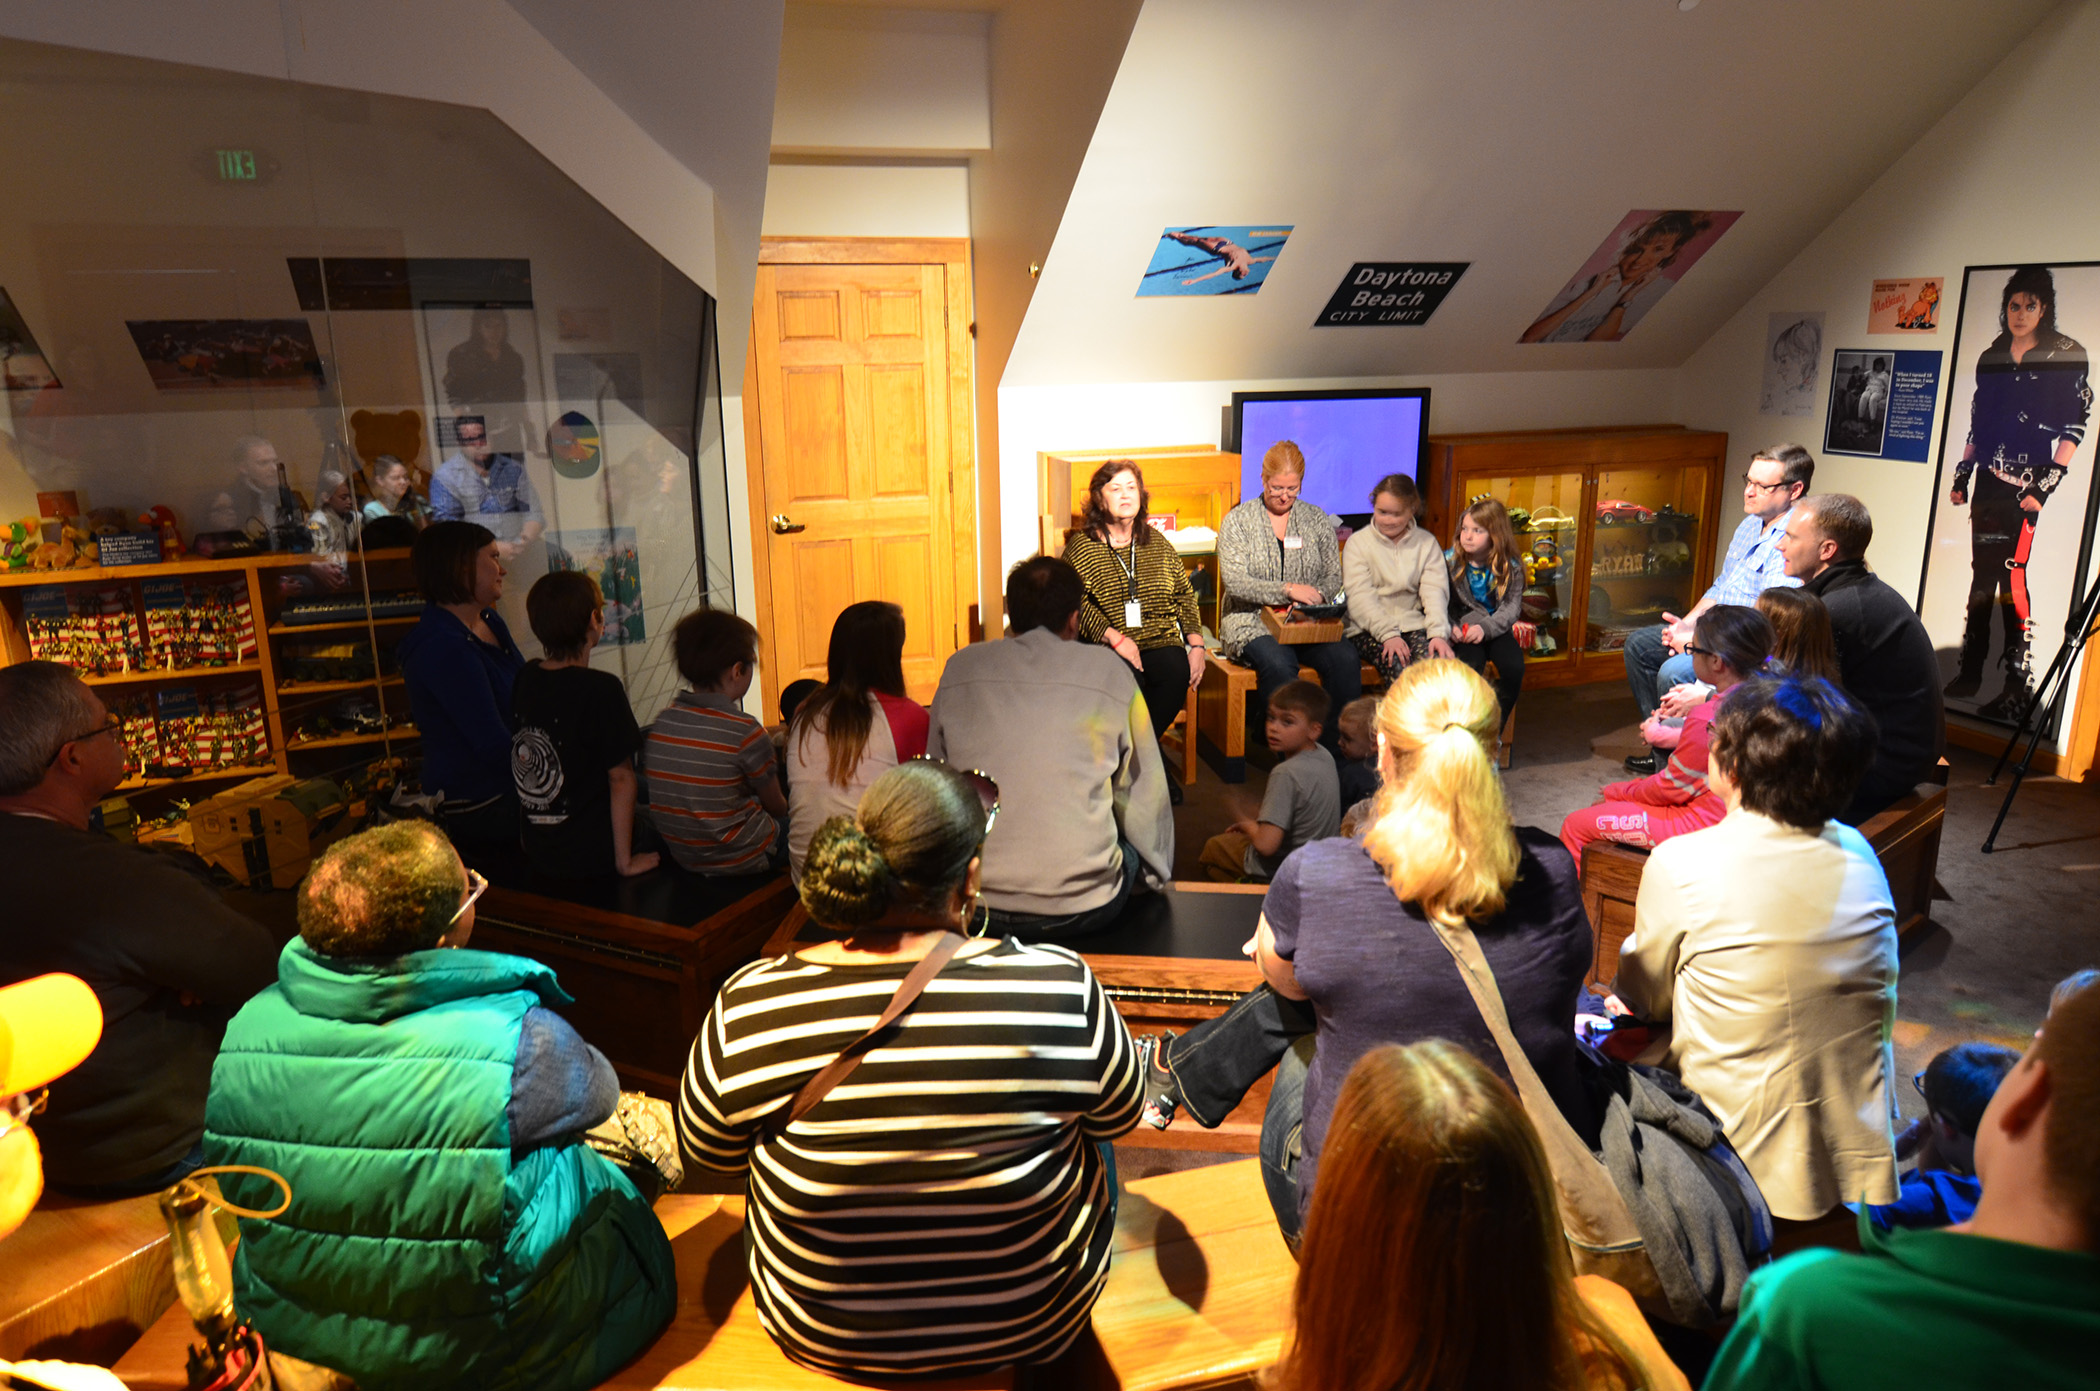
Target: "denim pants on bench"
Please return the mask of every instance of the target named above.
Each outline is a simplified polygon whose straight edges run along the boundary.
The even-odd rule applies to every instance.
[[[1175,1040],[1164,1061],[1175,1080],[1182,1108],[1204,1128],[1215,1128],[1241,1101],[1249,1089],[1272,1069],[1276,1072],[1264,1118],[1259,1150],[1263,1180],[1282,1233],[1295,1250],[1298,1233],[1297,1165],[1301,1156],[1303,1093],[1316,1024],[1311,1004],[1285,998],[1265,984],[1242,997],[1222,1015],[1200,1024]]]

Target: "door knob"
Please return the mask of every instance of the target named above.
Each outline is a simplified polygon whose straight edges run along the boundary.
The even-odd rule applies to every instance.
[[[806,528],[805,524],[794,522],[784,513],[772,515],[770,519],[771,528],[774,533],[783,535],[803,532]]]

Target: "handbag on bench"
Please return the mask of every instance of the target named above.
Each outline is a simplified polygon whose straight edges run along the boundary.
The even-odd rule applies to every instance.
[[[1559,1197],[1563,1228],[1577,1273],[1595,1273],[1624,1286],[1647,1312],[1678,1326],[1707,1329],[1734,1315],[1748,1274],[1771,1258],[1772,1218],[1760,1192],[1710,1112],[1667,1071],[1612,1061],[1581,1044],[1593,1095],[1608,1096],[1599,1140],[1602,1158],[1573,1130],[1513,1035],[1495,977],[1470,927],[1434,924],[1488,1027],[1544,1148]]]

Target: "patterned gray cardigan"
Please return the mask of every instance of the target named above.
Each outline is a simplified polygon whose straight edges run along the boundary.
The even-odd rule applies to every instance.
[[[1301,538],[1302,546],[1290,548],[1279,542],[1262,501],[1255,497],[1229,510],[1220,528],[1218,551],[1222,588],[1224,592],[1219,635],[1228,655],[1236,656],[1248,642],[1266,632],[1256,612],[1262,606],[1286,603],[1285,583],[1312,585],[1330,602],[1342,589],[1342,570],[1336,518],[1315,506],[1301,501],[1294,504],[1287,520],[1286,535]]]

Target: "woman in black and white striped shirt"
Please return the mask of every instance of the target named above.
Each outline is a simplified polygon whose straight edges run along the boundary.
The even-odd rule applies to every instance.
[[[911,966],[975,914],[980,849],[996,803],[951,769],[922,759],[885,772],[864,795],[856,819],[832,818],[812,838],[799,891],[813,918],[843,937],[741,969],[725,985],[692,1050],[677,1121],[686,1162],[726,1172],[750,1168],[747,1239],[751,1286],[762,1323],[792,1358],[825,1371],[896,1376],[941,1376],[1053,1360],[1084,1328],[1107,1271],[1117,1198],[1110,1139],[1135,1125],[1142,1096],[1129,1033],[1085,964],[1068,949],[995,938],[968,942],[846,1078],[801,1118],[775,1129],[804,1083],[875,1024]]]

